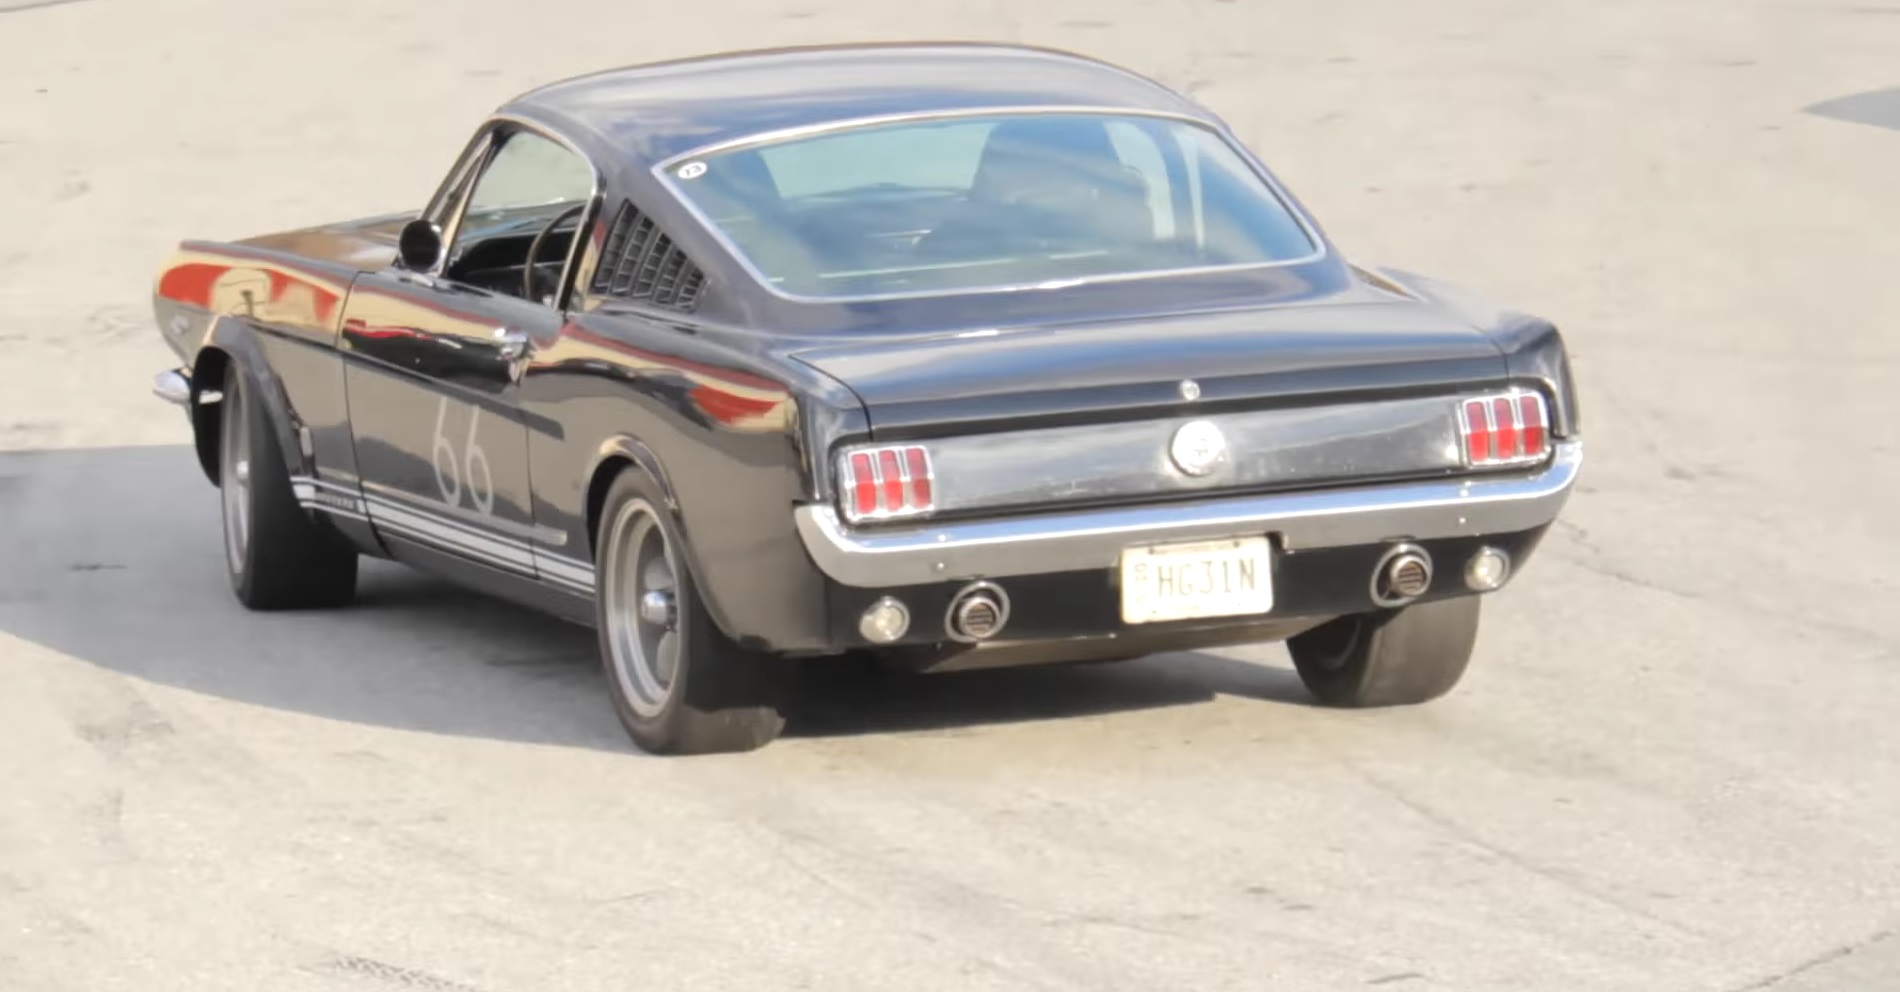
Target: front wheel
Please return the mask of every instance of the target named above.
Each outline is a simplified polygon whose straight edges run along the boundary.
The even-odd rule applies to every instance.
[[[697,754],[752,750],[774,740],[785,726],[781,706],[790,679],[790,663],[745,650],[723,634],[707,613],[683,557],[684,546],[656,486],[644,472],[631,468],[623,472],[608,492],[597,529],[597,627],[600,653],[615,710],[631,739],[645,751],[663,754]]]
[[[1311,693],[1324,705],[1353,708],[1420,704],[1446,694],[1459,682],[1469,663],[1479,625],[1480,597],[1460,596],[1396,609],[1344,616],[1290,638],[1287,645],[1300,677]]]
[[[282,610],[333,607],[347,604],[354,598],[359,555],[353,546],[298,505],[290,483],[288,469],[262,401],[255,395],[234,361],[226,367],[221,405],[219,479],[227,569],[234,593],[242,604],[251,610]]]

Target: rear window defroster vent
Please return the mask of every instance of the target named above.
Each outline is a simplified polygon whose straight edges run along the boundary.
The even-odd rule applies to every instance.
[[[704,274],[651,219],[628,203],[623,203],[609,229],[592,282],[592,291],[617,298],[648,301],[656,306],[687,312],[696,308],[704,282]]]

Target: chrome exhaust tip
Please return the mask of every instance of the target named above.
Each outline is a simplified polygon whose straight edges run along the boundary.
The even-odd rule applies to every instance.
[[[975,582],[965,587],[954,596],[947,612],[945,624],[946,632],[951,639],[966,643],[974,643],[989,639],[1004,629],[1009,619],[1010,607],[1008,596],[1001,587],[989,582]]]
[[[1381,607],[1395,607],[1408,604],[1424,594],[1430,589],[1433,576],[1432,560],[1424,549],[1411,544],[1402,544],[1389,549],[1381,558],[1373,571],[1370,587],[1371,599]]]

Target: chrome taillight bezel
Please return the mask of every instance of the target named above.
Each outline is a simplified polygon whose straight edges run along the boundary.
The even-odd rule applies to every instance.
[[[1526,388],[1458,397],[1454,412],[1457,429],[1460,462],[1468,469],[1494,469],[1539,465],[1549,460],[1554,449],[1548,401],[1541,392]],[[1500,424],[1499,405],[1509,414],[1509,424]],[[1474,407],[1484,416],[1483,424],[1474,426]],[[1473,450],[1481,437],[1483,452]],[[1509,438],[1509,445],[1501,443],[1500,438]],[[1533,436],[1536,444],[1528,443]]]
[[[836,499],[839,512],[848,523],[860,523],[923,518],[935,511],[936,476],[928,448],[920,444],[895,444],[891,445],[860,445],[839,450],[836,460]],[[868,485],[869,500],[860,485]],[[895,478],[890,477],[894,466]]]

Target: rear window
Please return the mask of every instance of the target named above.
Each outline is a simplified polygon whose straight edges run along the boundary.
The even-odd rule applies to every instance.
[[[1178,270],[1290,262],[1313,255],[1317,246],[1283,202],[1225,139],[1209,128],[1169,118],[1101,114],[964,117],[869,125],[738,148],[671,166],[671,183],[775,289],[796,296],[834,298],[974,291]]]

